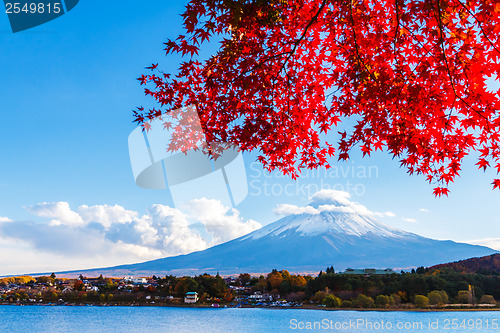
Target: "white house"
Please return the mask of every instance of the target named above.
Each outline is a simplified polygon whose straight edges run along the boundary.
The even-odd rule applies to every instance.
[[[187,292],[184,298],[184,303],[196,303],[198,300],[198,296],[197,292]]]
[[[135,278],[132,280],[133,284],[145,284],[147,283],[147,279],[145,278]]]

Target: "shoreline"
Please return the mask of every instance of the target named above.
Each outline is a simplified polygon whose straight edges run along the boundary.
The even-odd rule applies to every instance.
[[[35,304],[25,303],[0,303],[0,306],[34,306],[38,307],[42,306],[47,307],[164,307],[192,309],[202,308],[211,309],[233,309],[237,308],[242,309],[258,309],[281,310],[296,310],[294,309],[329,311],[371,312],[452,312],[491,312],[500,311],[500,308],[496,307],[466,308],[451,308],[429,309],[421,309],[383,308],[329,308],[314,306],[289,307],[281,306],[274,307],[270,306],[265,307],[261,306],[251,306],[247,305],[243,306],[231,306],[219,305],[217,308],[209,304],[186,305],[176,304],[122,304],[82,304],[73,303],[69,304],[41,303]]]

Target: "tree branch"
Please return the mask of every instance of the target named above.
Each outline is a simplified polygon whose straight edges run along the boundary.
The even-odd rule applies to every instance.
[[[301,36],[296,40],[292,49],[283,63],[278,72],[279,73],[284,68],[291,57],[295,52],[297,48],[300,43],[305,37],[309,29],[312,25],[317,19],[324,8],[326,6],[327,0],[323,0],[321,5],[316,13],[307,25],[304,30]]]

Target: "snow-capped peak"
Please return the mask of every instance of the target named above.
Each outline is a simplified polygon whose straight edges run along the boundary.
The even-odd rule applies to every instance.
[[[287,235],[291,232],[311,236],[329,233],[340,235],[348,235],[361,237],[368,234],[383,237],[400,237],[409,236],[413,234],[383,224],[375,220],[375,216],[384,214],[370,211],[364,206],[358,203],[350,201],[347,193],[338,191],[324,190],[314,195],[311,199],[313,200],[309,205],[301,207],[287,204],[278,206],[274,211],[279,214],[288,215],[283,218],[260,229],[244,237],[255,239],[270,235],[276,236]],[[384,213],[388,215],[393,213]]]

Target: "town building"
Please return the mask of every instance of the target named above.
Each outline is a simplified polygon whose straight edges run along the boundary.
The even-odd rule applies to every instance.
[[[342,274],[364,275],[380,275],[393,274],[395,273],[393,269],[388,268],[381,270],[383,269],[364,268],[366,269],[356,269],[348,268]]]
[[[187,292],[184,298],[184,303],[196,303],[198,300],[198,293],[196,292]]]

